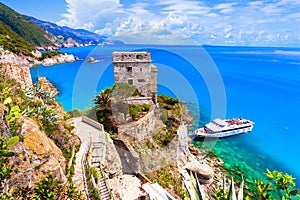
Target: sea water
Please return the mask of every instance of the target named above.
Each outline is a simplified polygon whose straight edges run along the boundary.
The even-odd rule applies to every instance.
[[[113,67],[111,62],[113,51],[139,51],[143,50],[151,52],[152,63],[158,67],[158,92],[178,97],[190,105],[190,110],[196,117],[196,126],[202,126],[215,117],[222,117],[226,118],[241,117],[255,121],[254,130],[250,133],[218,140],[213,146],[216,154],[224,160],[225,165],[254,178],[263,178],[262,173],[269,169],[276,169],[290,174],[296,177],[297,186],[300,186],[300,162],[299,158],[300,150],[298,146],[300,142],[299,128],[300,118],[300,49],[294,48],[231,47],[221,47],[207,46],[203,47],[187,46],[136,45],[109,45],[111,46],[84,47],[61,49],[61,51],[73,54],[81,59],[79,61],[47,67],[41,66],[31,69],[33,81],[37,81],[37,71],[40,76],[45,76],[61,91],[57,99],[67,111],[75,108],[84,109],[93,106],[91,101],[94,95],[113,84]],[[100,61],[96,63],[89,63],[85,60],[90,56]],[[202,142],[194,142],[201,148],[205,148]]]

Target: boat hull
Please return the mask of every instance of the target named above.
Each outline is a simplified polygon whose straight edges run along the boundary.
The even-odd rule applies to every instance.
[[[251,132],[253,128],[253,126],[245,128],[244,128],[231,131],[224,132],[220,133],[206,133],[203,131],[201,130],[205,130],[203,128],[197,129],[199,130],[195,133],[196,137],[200,137],[215,138],[219,138],[228,137],[236,135],[238,135],[246,133]]]

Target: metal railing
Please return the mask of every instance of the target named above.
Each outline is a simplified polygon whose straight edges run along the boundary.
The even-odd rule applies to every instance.
[[[84,187],[85,195],[88,200],[90,199],[89,196],[90,196],[89,193],[87,180],[86,175],[86,170],[85,163],[87,163],[87,156],[89,149],[91,145],[91,139],[88,144],[88,145],[84,151],[83,155],[81,159],[82,173],[83,173]]]

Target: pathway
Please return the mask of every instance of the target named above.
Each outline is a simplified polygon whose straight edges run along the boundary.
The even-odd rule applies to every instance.
[[[96,142],[101,142],[101,144],[104,140],[104,136],[103,127],[101,126],[96,122],[89,119],[85,117],[76,117],[78,118],[74,118],[74,124],[76,128],[76,133],[79,137],[80,138],[82,143],[81,142],[80,150],[76,153],[76,157],[75,172],[73,179],[73,183],[82,191],[83,191],[85,195],[86,188],[85,183],[86,178],[85,175],[85,170],[82,162],[86,155],[89,149],[91,141]]]

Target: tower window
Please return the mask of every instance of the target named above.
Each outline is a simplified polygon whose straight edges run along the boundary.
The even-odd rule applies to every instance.
[[[127,72],[132,73],[132,67],[127,67]]]
[[[128,79],[128,84],[133,85],[133,79]]]
[[[140,72],[142,72],[142,68],[140,68]]]
[[[138,79],[138,82],[145,82],[145,79]]]

